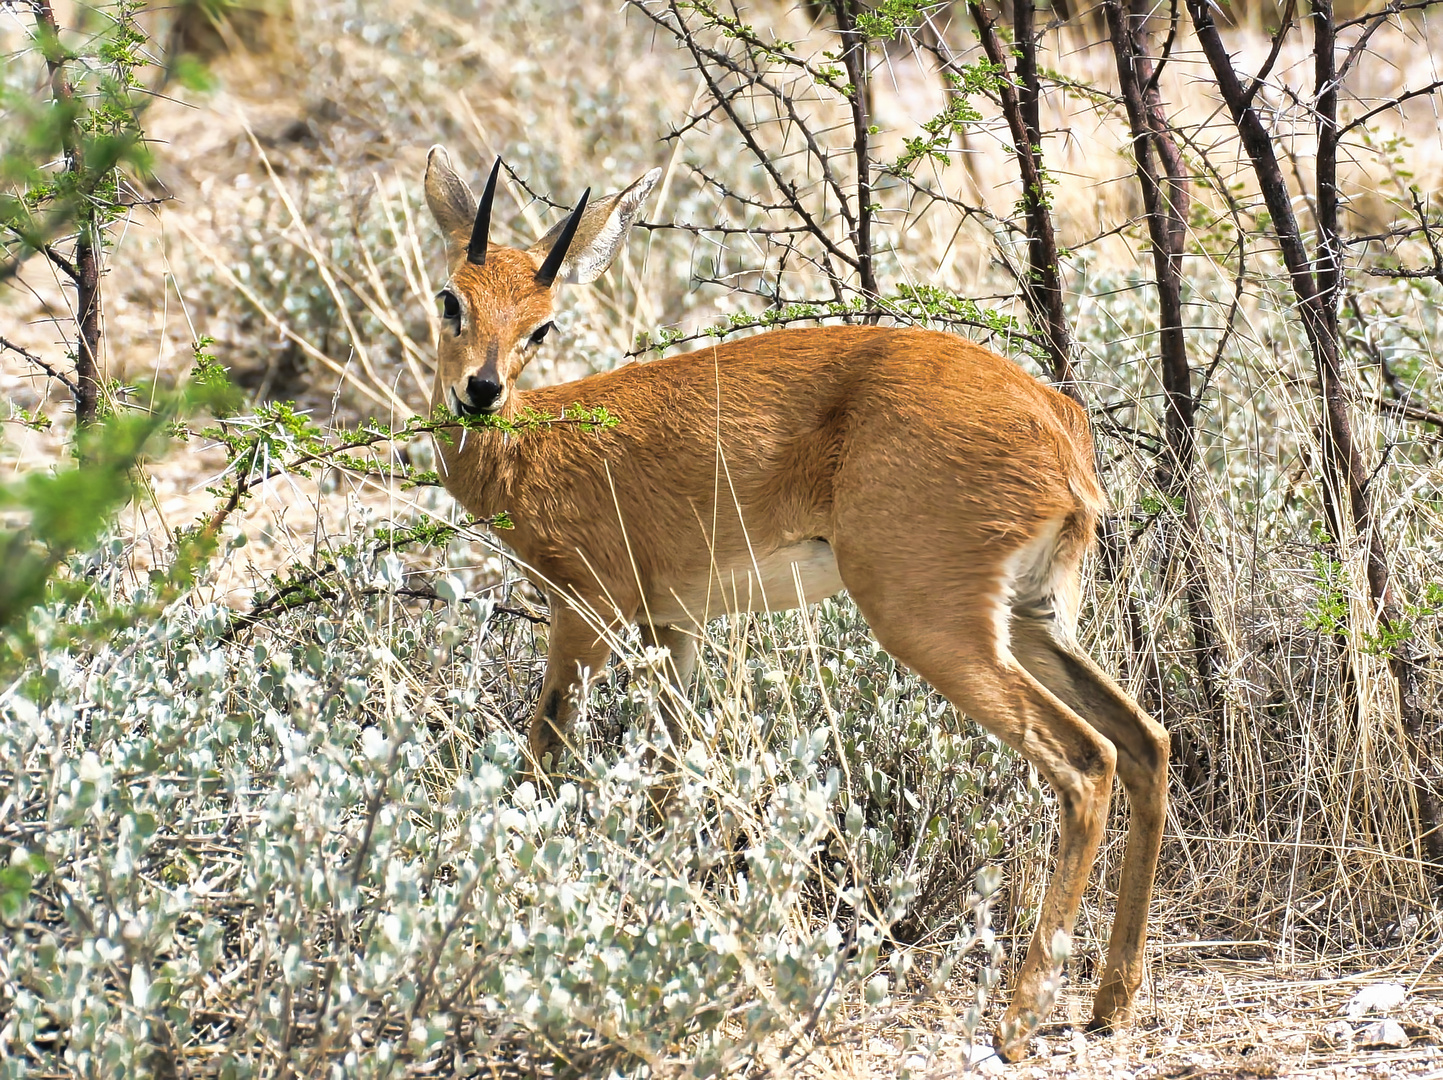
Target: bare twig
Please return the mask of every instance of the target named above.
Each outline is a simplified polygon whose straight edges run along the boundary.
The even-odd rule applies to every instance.
[[[1003,113],[1008,125],[1023,186],[1023,199],[1029,239],[1030,279],[1025,283],[1024,296],[1038,330],[1046,336],[1052,378],[1060,390],[1082,405],[1082,396],[1071,361],[1072,337],[1063,304],[1056,239],[1046,197],[1036,119],[1037,105],[1035,41],[1029,47],[1018,41],[1023,50],[1016,83],[1005,76],[998,84]],[[1003,47],[995,21],[979,0],[968,0],[987,60],[1005,74],[1008,69],[1006,59],[1012,51]],[[1031,10],[1031,0],[1017,0],[1017,11]],[[1021,17],[1031,40],[1030,14]],[[1023,76],[1030,73],[1032,86],[1028,86]]]
[[[50,377],[61,383],[72,395],[78,395],[79,390],[72,378],[49,363],[34,353],[0,336],[0,348],[16,353],[29,363],[40,369]]]
[[[1280,54],[1284,40],[1293,23],[1296,7],[1296,0],[1287,0],[1278,30],[1273,34],[1270,50],[1262,66],[1250,82],[1244,95],[1243,106],[1249,108],[1254,97],[1266,81]]]
[[[1340,136],[1348,133],[1382,113],[1397,107],[1407,101],[1434,94],[1443,88],[1443,78],[1436,79],[1424,86],[1415,88],[1404,92],[1367,111],[1343,125],[1339,132]]]
[[[41,249],[42,253],[73,282],[78,280],[80,272],[74,264],[63,256],[50,244],[44,244]]]

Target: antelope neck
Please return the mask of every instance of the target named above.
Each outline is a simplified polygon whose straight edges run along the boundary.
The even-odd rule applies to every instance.
[[[439,475],[446,488],[473,514],[484,519],[508,510],[513,483],[518,470],[521,440],[497,430],[469,430],[457,427],[448,430],[450,442],[438,437],[436,441],[439,461]],[[508,419],[516,415],[514,391],[500,413]]]

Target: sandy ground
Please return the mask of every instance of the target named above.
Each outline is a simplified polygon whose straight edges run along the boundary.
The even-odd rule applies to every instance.
[[[860,1040],[854,1048],[825,1052],[826,1064],[814,1061],[823,1075],[882,1077],[946,1077],[972,1070],[973,1074],[1031,1080],[1070,1077],[1109,1077],[1123,1080],[1292,1077],[1443,1077],[1443,977],[1418,975],[1419,965],[1332,976],[1319,971],[1278,972],[1272,962],[1216,959],[1175,966],[1156,963],[1140,994],[1137,1021],[1131,1030],[1112,1036],[1085,1035],[1082,1030],[1090,1013],[1092,986],[1063,989],[1052,1022],[1033,1041],[1034,1055],[1014,1065],[981,1055],[970,1062],[961,1037],[940,1036],[931,1055],[919,1046],[907,1049],[905,1032],[884,1030]],[[1384,985],[1402,987],[1403,1002],[1349,1019],[1349,1008],[1360,991]],[[910,1017],[919,1028],[945,1032],[951,1016],[966,1003],[934,1003],[931,1025],[915,1012]],[[1384,1034],[1394,1042],[1406,1038],[1407,1046],[1369,1045]]]

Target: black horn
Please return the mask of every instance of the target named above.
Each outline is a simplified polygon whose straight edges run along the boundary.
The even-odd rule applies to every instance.
[[[484,265],[488,241],[490,216],[498,177],[502,162],[499,155],[489,175],[483,194],[477,208],[472,234],[467,249],[467,262],[479,266]]]
[[[567,220],[561,232],[536,275],[535,281],[543,287],[550,287],[558,274],[571,244],[588,201],[590,193],[589,187],[583,194]]]

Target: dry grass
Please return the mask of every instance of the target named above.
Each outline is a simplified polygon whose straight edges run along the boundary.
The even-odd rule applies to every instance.
[[[1264,236],[1254,234],[1255,268],[1204,418],[1204,574],[1220,623],[1225,707],[1205,716],[1193,682],[1176,578],[1160,568],[1158,531],[1142,530],[1129,550],[1129,577],[1177,697],[1169,721],[1188,751],[1178,765],[1139,1031],[1104,1043],[1046,1035],[1053,1051],[1008,1075],[1256,1076],[1439,1072],[1437,952],[1443,921],[1411,840],[1410,776],[1383,665],[1356,628],[1346,643],[1365,707],[1340,709],[1339,648],[1304,622],[1320,596],[1308,526],[1321,515],[1310,466],[1316,417],[1307,356]],[[159,101],[148,118],[171,206],[136,218],[116,238],[105,316],[108,372],[121,381],[184,370],[196,335],[215,335],[221,359],[258,394],[298,398],[320,416],[401,418],[426,406],[433,288],[442,275],[439,246],[417,195],[426,146],[442,140],[474,173],[500,152],[533,189],[565,203],[588,183],[610,191],[659,162],[668,172],[648,220],[708,224],[731,213],[692,168],[746,176],[733,135],[716,125],[691,132],[678,150],[661,141],[697,100],[697,76],[638,20],[599,3],[498,5],[478,13],[420,0],[342,2],[302,4],[274,21],[263,52],[233,52],[216,63],[222,87],[208,98]],[[1144,234],[1125,225],[1139,211],[1116,112],[1085,94],[1054,91],[1045,116],[1059,230],[1074,253],[1069,276],[1084,373],[1113,421],[1153,431],[1157,409]],[[546,382],[615,364],[641,329],[703,326],[749,302],[722,289],[695,288],[688,275],[713,252],[708,241],[660,229],[634,241],[625,260],[595,289],[579,292],[531,377]],[[353,534],[363,516],[451,515],[448,499],[346,480],[270,484],[235,523],[251,540],[206,594],[241,607],[265,576]],[[1355,416],[1366,447],[1394,447],[1375,499],[1406,595],[1443,578],[1437,440],[1370,407],[1382,394],[1374,371],[1357,361]],[[1408,181],[1431,193],[1443,178],[1443,144],[1431,101],[1378,117],[1369,147],[1355,146],[1343,169],[1350,232],[1381,233],[1408,211]],[[897,278],[936,284],[1023,314],[991,231],[934,212],[888,222]],[[203,487],[224,464],[220,452],[200,446],[153,465],[150,496],[127,519],[139,570],[164,557],[166,535],[210,505]],[[1187,42],[1163,82],[1174,119],[1244,208],[1240,223],[1257,226],[1234,137]],[[1425,393],[1443,385],[1435,291],[1357,278],[1374,335],[1409,360]],[[1362,1054],[1319,1042],[1358,981],[1396,977],[1416,990],[1401,1018],[1423,1048]],[[1377,102],[1435,77],[1443,46],[1426,17],[1380,33],[1350,89]],[[875,83],[884,157],[941,104],[940,85],[914,52],[898,48],[884,58]],[[1199,217],[1191,302],[1198,356],[1210,355],[1231,308],[1232,240]],[[981,124],[961,165],[936,172],[937,183],[1005,218],[1019,195],[1001,128]],[[68,312],[55,278],[38,261],[0,303],[5,332],[47,356],[58,352]],[[1104,945],[1121,837],[1111,836],[1078,927],[1076,978],[1062,1008],[1076,1021]],[[1106,478],[1116,506],[1135,519],[1150,487],[1151,458],[1103,429]],[[1066,26],[1048,36],[1046,62],[1080,84],[1111,85],[1109,49]],[[824,1075],[889,1075],[901,1057],[883,1028],[807,1065]],[[1094,593],[1088,644],[1113,670],[1124,670],[1129,653],[1112,596]],[[508,181],[496,233],[501,240],[535,237],[555,214]],[[1007,925],[1020,934],[1043,883],[1030,848],[1010,865]],[[0,396],[63,417],[56,390],[5,358]],[[61,454],[65,424],[50,435],[7,431],[3,465],[17,471]],[[756,20],[796,39],[816,33],[802,9],[759,4]],[[499,554],[455,548],[449,564],[482,581],[507,574]],[[1306,82],[1307,41],[1297,34],[1278,60],[1278,78]],[[1370,626],[1355,564],[1340,567],[1341,588],[1360,628]],[[1255,68],[1268,47],[1263,35],[1232,35],[1240,67]],[[947,1009],[933,1003],[899,1026],[945,1030]],[[1298,177],[1310,177],[1309,143],[1302,133],[1285,147]],[[1418,619],[1419,650],[1438,656],[1438,618]],[[1274,93],[1267,104],[1303,129],[1302,107]],[[945,1043],[925,1071],[949,1075],[957,1050]],[[1264,958],[1203,960],[1201,942],[1238,942],[1209,949]],[[1214,192],[1199,196],[1222,219],[1229,208]],[[1435,666],[1426,690],[1436,707],[1443,685]]]

